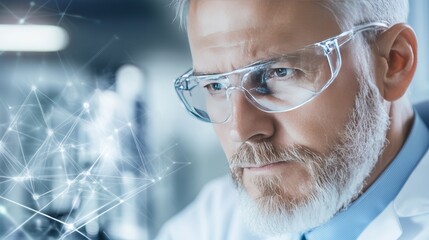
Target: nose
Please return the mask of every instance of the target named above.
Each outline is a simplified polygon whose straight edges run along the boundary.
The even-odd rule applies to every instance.
[[[232,91],[230,96],[230,100],[232,105],[232,111],[230,119],[227,124],[229,124],[229,133],[232,141],[242,143],[246,142],[248,143],[262,141],[273,136],[275,129],[274,123],[273,114],[267,113],[260,110],[255,107],[246,97],[244,91]]]

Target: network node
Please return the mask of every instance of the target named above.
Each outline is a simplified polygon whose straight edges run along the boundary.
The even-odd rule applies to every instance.
[[[86,110],[90,108],[90,104],[88,102],[84,102],[83,105],[84,109],[86,109]]]
[[[52,136],[54,133],[55,132],[51,129],[48,129],[47,132],[48,136]]]
[[[74,224],[65,224],[65,229],[67,232],[71,232],[71,231],[75,230],[75,228]]]
[[[5,215],[7,214],[7,210],[4,206],[0,205],[0,214]]]
[[[32,197],[36,202],[40,197],[38,194],[33,194]]]
[[[66,181],[69,186],[73,184],[74,182],[74,180],[67,179]]]

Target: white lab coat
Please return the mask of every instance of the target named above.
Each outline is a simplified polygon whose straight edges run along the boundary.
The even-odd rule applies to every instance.
[[[158,236],[157,240],[255,240],[264,239],[253,234],[243,224],[237,210],[237,204],[238,200],[237,193],[229,177],[223,177],[208,184],[203,190],[195,201],[182,212],[166,223]],[[359,240],[429,240],[429,151],[427,151],[423,158],[419,163],[410,176],[399,193],[386,209],[373,220],[359,236]],[[429,127],[429,101],[415,107],[425,122]],[[269,238],[265,240],[281,239],[282,240],[293,240],[300,239],[296,236],[284,236],[276,238]]]

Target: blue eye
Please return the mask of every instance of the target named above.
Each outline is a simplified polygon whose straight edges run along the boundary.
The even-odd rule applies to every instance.
[[[273,73],[275,77],[284,77],[288,75],[292,70],[288,68],[275,68],[277,69],[273,69]]]
[[[215,83],[210,83],[204,86],[211,95],[218,94],[224,92],[225,92],[226,88],[227,87],[223,84],[219,82],[213,82]]]
[[[209,86],[212,90],[217,91],[218,91],[222,90],[223,86],[222,84],[218,83],[211,83],[213,84],[209,84]]]
[[[267,95],[272,94],[273,89],[271,88],[277,83],[291,80],[295,74],[296,69],[290,68],[263,68],[249,74],[248,79],[246,82],[246,88],[253,92],[258,94]]]
[[[284,80],[290,78],[294,74],[296,70],[291,68],[271,68],[273,69],[268,69],[265,74],[266,79],[268,80],[272,79],[273,80]]]

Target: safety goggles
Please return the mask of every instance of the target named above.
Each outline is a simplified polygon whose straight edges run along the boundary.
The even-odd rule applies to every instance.
[[[227,73],[204,75],[196,75],[192,69],[175,80],[174,85],[178,95],[188,112],[202,121],[214,123],[225,123],[230,118],[233,110],[230,100],[232,92],[236,90],[243,92],[249,102],[262,111],[272,113],[291,111],[304,105],[319,95],[331,84],[338,74],[342,64],[340,47],[352,40],[357,33],[370,30],[379,30],[389,28],[385,23],[375,22],[356,26],[351,29],[336,36],[307,46],[297,51],[274,58],[260,61],[247,66]]]

